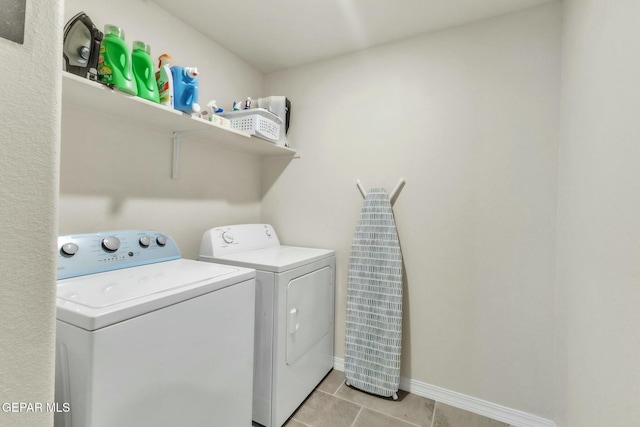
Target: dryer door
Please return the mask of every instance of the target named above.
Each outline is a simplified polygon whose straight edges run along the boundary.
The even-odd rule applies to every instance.
[[[335,256],[276,274],[276,305],[274,358],[272,404],[272,419],[269,427],[278,427],[283,425],[289,417],[331,369],[334,361],[334,319]]]
[[[286,348],[286,364],[290,365],[296,362],[302,355],[308,351],[326,335],[333,331],[333,272],[330,266],[325,267],[293,279],[287,285],[287,303],[286,307],[287,319]]]

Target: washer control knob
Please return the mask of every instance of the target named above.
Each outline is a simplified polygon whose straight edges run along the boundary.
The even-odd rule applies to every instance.
[[[167,242],[167,240],[166,236],[162,235],[161,235],[156,238],[156,241],[159,246],[165,246]]]
[[[105,251],[110,252],[114,252],[118,250],[120,246],[120,241],[117,237],[113,236],[109,236],[105,238],[104,238],[102,242],[102,246]]]
[[[226,231],[222,233],[222,239],[223,239],[225,243],[229,244],[233,243],[234,239],[234,237],[230,232]]]
[[[268,227],[265,231],[267,237],[271,237],[272,235],[271,231]]]
[[[74,243],[67,243],[63,245],[62,244],[61,251],[63,255],[72,256],[76,254],[79,249],[78,245]]]
[[[149,247],[151,241],[150,237],[145,235],[146,236],[142,236],[139,240],[139,243],[141,247],[145,248]]]

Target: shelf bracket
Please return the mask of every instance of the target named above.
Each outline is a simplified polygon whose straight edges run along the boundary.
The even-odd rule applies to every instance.
[[[173,132],[173,161],[171,179],[177,179],[179,175],[179,159],[181,139],[181,132]]]
[[[201,132],[206,132],[206,128],[202,130],[173,131],[173,146],[172,169],[171,178],[176,180],[179,176],[179,164],[181,141],[181,137],[187,134]]]

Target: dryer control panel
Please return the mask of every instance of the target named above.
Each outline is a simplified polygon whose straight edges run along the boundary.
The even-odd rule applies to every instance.
[[[57,280],[73,277],[138,266],[182,258],[174,240],[169,236],[160,232],[149,230],[120,230],[118,231],[111,231],[58,236]]]
[[[241,224],[213,228],[205,232],[201,242],[200,257],[218,257],[246,251],[262,249],[278,246],[281,246],[276,233],[272,226],[268,224]]]

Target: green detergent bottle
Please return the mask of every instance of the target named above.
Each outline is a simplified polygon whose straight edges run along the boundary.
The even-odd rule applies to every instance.
[[[132,64],[132,69],[136,82],[138,91],[137,96],[159,104],[159,92],[153,68],[153,64],[150,55],[150,46],[144,42],[138,41],[133,41]]]
[[[131,56],[127,47],[124,41],[125,35],[124,31],[118,27],[113,25],[105,25],[104,37],[102,41],[98,63],[98,74],[101,81],[105,83],[113,85],[122,91],[129,93],[133,95],[137,95],[137,86],[131,70]]]

